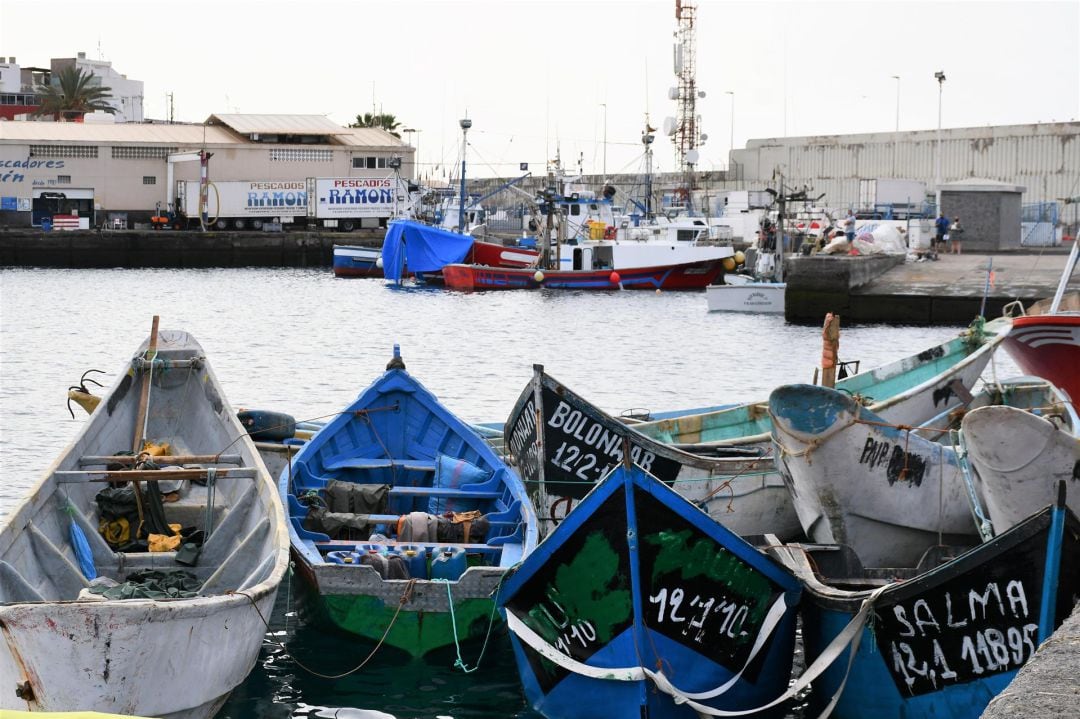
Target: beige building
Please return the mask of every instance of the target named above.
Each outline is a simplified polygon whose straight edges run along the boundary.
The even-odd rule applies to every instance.
[[[207,169],[211,182],[242,181],[305,181],[314,178],[392,178],[394,158],[401,159],[400,175],[404,180],[414,177],[414,148],[384,130],[373,128],[345,128],[319,115],[258,115],[222,114],[210,116],[204,124],[0,122],[0,226],[39,225],[41,217],[57,214],[79,214],[95,227],[122,218],[128,224],[147,221],[159,206],[163,212],[175,196],[178,181],[199,181],[199,161],[170,161],[168,157],[203,150],[211,154]]]

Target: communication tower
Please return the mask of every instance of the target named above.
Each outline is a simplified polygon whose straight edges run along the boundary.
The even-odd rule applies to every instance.
[[[675,0],[675,12],[678,25],[675,33],[674,54],[674,71],[679,84],[669,89],[669,98],[677,101],[677,117],[665,122],[665,129],[676,147],[677,159],[680,166],[694,166],[700,157],[697,149],[708,138],[701,130],[701,117],[696,112],[696,100],[705,97],[705,93],[696,88],[696,41],[695,37],[696,5],[689,0]]]

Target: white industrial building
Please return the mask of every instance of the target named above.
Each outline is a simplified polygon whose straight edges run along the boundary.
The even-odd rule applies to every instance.
[[[199,180],[199,162],[169,163],[169,156],[203,150],[212,154],[208,167],[210,181],[298,181],[313,178],[385,178],[393,175],[391,159],[400,157],[402,178],[414,176],[414,148],[380,128],[345,128],[320,115],[211,115],[204,124],[30,122],[0,122],[0,225],[36,225],[41,214],[73,214],[90,218],[91,226],[99,226],[111,217],[124,216],[128,224],[147,220],[157,208],[166,209],[175,192],[176,182]]]
[[[817,194],[824,194],[823,203],[833,208],[859,208],[860,180],[878,178],[898,178],[922,181],[931,197],[936,193],[937,130],[903,132],[754,139],[731,153],[731,170],[716,187],[720,189],[759,189],[772,184],[783,173],[785,183],[798,187],[808,185]],[[940,145],[940,180],[942,184],[973,179],[991,180],[1024,186],[1023,203],[1059,202],[1064,198],[1080,196],[1080,122],[1057,122],[1023,125],[942,129]]]

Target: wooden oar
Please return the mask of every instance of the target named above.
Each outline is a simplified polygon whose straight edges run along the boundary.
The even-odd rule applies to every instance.
[[[135,424],[133,447],[133,452],[136,456],[141,453],[144,439],[144,426],[147,414],[151,379],[150,374],[144,371],[143,381]],[[139,516],[139,525],[136,531],[136,539],[142,533],[144,522],[144,505],[141,488],[138,482],[132,482]],[[159,316],[154,315],[148,349],[145,356],[152,362],[156,353],[159,323]]]

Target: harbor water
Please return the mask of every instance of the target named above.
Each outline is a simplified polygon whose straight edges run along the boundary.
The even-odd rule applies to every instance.
[[[380,280],[340,280],[325,269],[87,270],[4,269],[0,277],[0,523],[72,438],[86,417],[77,406],[73,420],[65,405],[67,392],[87,369],[104,370],[101,380],[107,387],[149,333],[152,315],[160,315],[162,329],[186,329],[197,338],[233,406],[284,410],[299,419],[325,418],[346,405],[382,372],[397,343],[409,370],[458,415],[471,422],[503,422],[538,363],[559,380],[611,413],[669,410],[765,399],[778,383],[811,382],[821,356],[821,329],[786,325],[781,317],[707,313],[703,293],[603,292],[599,293],[517,292],[460,294],[431,288],[393,287]],[[454,651],[413,661],[385,650],[348,677],[331,679],[360,665],[369,650],[343,637],[301,625],[294,612],[299,586],[292,576],[280,591],[259,664],[222,710],[221,717],[386,716],[352,711],[362,709],[398,717],[536,717],[525,705],[505,635],[494,635],[478,671],[468,674],[454,667]],[[962,327],[842,327],[840,358],[871,368],[952,338]],[[1016,369],[1003,355],[987,371],[1005,378]],[[461,660],[474,667],[481,647],[463,647]]]

